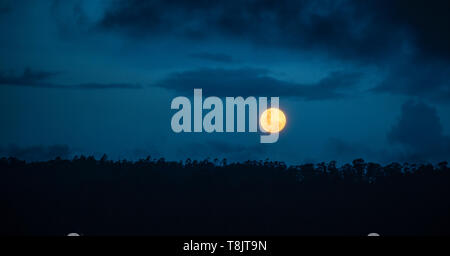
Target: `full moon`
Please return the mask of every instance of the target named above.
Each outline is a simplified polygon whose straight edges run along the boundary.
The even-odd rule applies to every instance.
[[[262,113],[260,117],[260,124],[263,130],[267,132],[274,133],[280,132],[285,127],[286,123],[286,117],[285,115],[280,109],[276,108],[269,108]]]

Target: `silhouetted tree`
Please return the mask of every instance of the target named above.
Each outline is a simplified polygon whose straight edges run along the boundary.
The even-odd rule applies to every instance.
[[[105,154],[98,161],[92,156],[82,156],[69,160],[57,159],[45,162],[28,163],[15,158],[0,158],[0,200],[2,207],[0,214],[0,234],[33,234],[62,235],[75,230],[92,235],[100,234],[191,235],[247,235],[251,234],[286,235],[336,234],[363,235],[375,231],[385,234],[404,234],[411,231],[421,234],[450,234],[450,173],[447,162],[442,162],[435,166],[428,164],[391,163],[385,166],[358,159],[338,167],[335,162],[289,166],[282,162],[265,160],[230,163],[225,160],[190,160],[174,162],[149,157],[134,162],[125,160],[115,161],[108,160]]]

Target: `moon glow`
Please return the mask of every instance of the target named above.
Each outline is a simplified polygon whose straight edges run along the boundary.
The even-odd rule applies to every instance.
[[[286,123],[286,117],[285,115],[280,109],[276,108],[269,108],[262,113],[260,117],[260,125],[263,130],[267,132],[274,133],[280,132],[285,127]]]

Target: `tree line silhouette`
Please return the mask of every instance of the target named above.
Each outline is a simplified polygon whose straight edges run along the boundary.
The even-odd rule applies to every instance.
[[[82,156],[69,160],[57,159],[49,161],[28,163],[15,158],[0,158],[0,235],[63,235],[73,232],[89,235],[364,235],[375,232],[385,235],[450,235],[450,172],[447,162],[436,164],[405,164],[394,163],[382,165],[357,159],[350,164],[339,166],[335,162],[287,166],[284,162],[262,161],[248,161],[240,163],[228,163],[226,159],[173,161],[148,158],[137,161],[111,161],[106,155],[99,159]]]

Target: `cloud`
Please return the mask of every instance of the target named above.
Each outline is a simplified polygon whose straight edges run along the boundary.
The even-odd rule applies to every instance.
[[[44,146],[40,145],[38,146],[24,147],[20,147],[15,145],[11,145],[2,149],[0,146],[0,156],[11,157],[15,157],[21,160],[32,161],[30,162],[37,161],[43,161],[55,159],[56,157],[60,157],[66,159],[70,157],[72,153],[70,149],[67,145],[60,145]]]
[[[11,2],[9,1],[0,1],[0,15],[7,14],[11,12],[12,10]]]
[[[49,88],[72,89],[139,89],[143,87],[139,84],[121,83],[83,83],[72,85],[57,84],[47,81],[60,73],[58,72],[36,71],[31,70],[30,68],[26,68],[22,74],[20,75],[0,73],[0,85],[7,86],[33,87],[36,88]]]
[[[443,129],[438,115],[436,109],[424,103],[419,102],[407,101],[402,107],[401,115],[398,121],[387,134],[388,141],[393,144],[398,144],[402,146],[405,151],[404,153],[409,159],[418,160],[438,160],[436,161],[447,160],[450,158],[450,138],[443,134]]]
[[[422,102],[408,101],[402,105],[401,113],[398,119],[386,134],[387,140],[390,146],[379,149],[374,148],[369,144],[345,141],[339,138],[330,138],[324,148],[324,155],[330,155],[331,159],[347,161],[361,157],[370,161],[379,161],[384,163],[393,161],[424,162],[431,162],[448,161],[450,158],[450,137],[444,133],[440,118],[435,108]]]
[[[382,68],[388,67],[389,76],[374,91],[379,92],[412,96],[445,102],[450,102],[450,32],[450,1],[401,0],[383,1],[376,0],[302,1],[291,0],[269,1],[197,1],[179,0],[159,1],[119,0],[98,4],[76,1],[69,5],[60,1],[54,4],[53,11],[59,23],[69,26],[63,30],[69,34],[80,30],[103,35],[103,32],[114,33],[119,36],[144,41],[149,38],[176,38],[182,45],[186,39],[209,43],[209,39],[234,44],[249,44],[256,47],[275,48],[291,51],[300,51],[317,56],[324,56],[346,61],[354,61],[358,64],[377,64]],[[206,61],[225,64],[233,63],[234,59],[228,55],[220,53],[199,52],[191,54],[190,57]],[[114,88],[122,86],[114,85],[108,87]],[[339,95],[330,95],[327,97],[339,97]],[[99,5],[95,9],[90,5]]]
[[[354,88],[363,74],[357,73],[333,72],[324,78],[315,83],[307,84],[301,84],[284,81],[271,77],[269,71],[264,69],[245,68],[237,69],[209,69],[208,68],[169,74],[167,78],[152,85],[188,94],[192,93],[193,88],[202,88],[205,94],[222,97],[229,96],[274,96],[295,97],[307,100],[323,100],[341,98],[347,95],[342,92],[347,89]]]
[[[8,6],[1,6],[0,4],[0,15],[6,14],[10,12],[11,10],[12,9]]]
[[[416,60],[410,63],[399,65],[391,70],[386,78],[375,88],[372,90],[375,92],[404,95],[413,96],[420,98],[424,98],[447,103],[450,98],[450,68],[439,62],[432,63]]]
[[[37,85],[43,87],[52,87],[52,85],[43,81],[53,77],[59,73],[54,72],[38,71],[33,71],[29,68],[26,68],[23,73],[23,74],[16,76],[13,74],[5,75],[4,73],[0,73],[0,85],[26,86],[33,86]]]
[[[235,62],[235,61],[232,56],[224,54],[218,53],[212,53],[203,52],[199,53],[196,53],[189,55],[193,58],[203,60],[216,62],[223,63],[231,63]]]
[[[450,17],[448,14],[450,10],[450,1],[444,1],[398,0],[386,5],[381,5],[382,8],[393,7],[390,9],[384,9],[385,12],[391,23],[403,25],[411,33],[414,46],[418,49],[421,56],[431,56],[435,58],[450,60],[450,32]],[[383,11],[382,9],[378,9],[379,12]]]
[[[70,86],[71,88],[88,89],[140,89],[143,87],[142,86],[138,84],[122,83],[84,83],[82,84],[78,84],[74,86]]]
[[[154,1],[123,0],[112,3],[97,26],[103,30],[114,31],[136,38],[172,35],[193,39],[201,39],[218,37],[249,41],[253,44],[284,48],[320,51],[327,55],[331,54],[339,58],[370,62],[386,58],[402,49],[405,41],[413,45],[419,55],[431,55],[436,57],[450,59],[450,17],[448,13],[450,5],[449,1],[424,1],[416,0],[410,1],[402,0],[384,1],[372,0],[364,1],[354,0],[332,1],[301,1],[291,0],[269,1],[190,1],[186,0]]]

